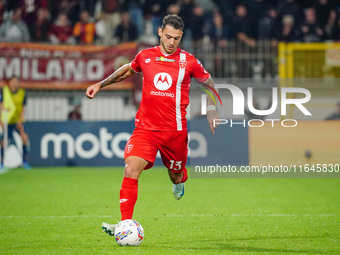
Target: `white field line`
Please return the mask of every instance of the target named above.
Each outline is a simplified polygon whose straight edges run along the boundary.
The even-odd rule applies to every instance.
[[[153,217],[332,217],[339,216],[340,214],[225,214],[221,215],[215,214],[191,214],[187,215],[144,215],[144,216]],[[9,215],[7,216],[0,216],[0,218],[4,219],[17,218],[57,218],[61,219],[66,218],[112,218],[116,216],[110,215],[60,215],[32,216],[26,215],[28,216],[22,215],[21,216],[15,215]],[[143,217],[143,215],[138,216]]]

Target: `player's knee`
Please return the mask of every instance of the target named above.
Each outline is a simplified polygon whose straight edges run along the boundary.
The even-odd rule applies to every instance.
[[[124,170],[125,174],[129,175],[133,173],[134,172],[134,168],[130,165],[126,164]]]
[[[138,170],[138,167],[132,165],[126,164],[124,170],[124,177],[132,178],[137,179],[139,178],[141,172],[139,168]]]

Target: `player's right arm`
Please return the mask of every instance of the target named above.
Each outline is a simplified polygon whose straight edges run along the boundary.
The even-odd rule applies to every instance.
[[[100,89],[107,86],[121,81],[135,74],[135,71],[131,68],[130,64],[125,64],[120,68],[118,69],[104,80],[91,86],[87,88],[86,95],[88,98],[92,99]]]
[[[214,107],[213,109],[209,110],[207,110],[207,120],[211,131],[213,135],[215,134],[215,130],[218,125],[219,127],[220,122],[215,120],[219,120],[220,118],[219,114],[217,113],[216,108],[214,101],[211,97],[209,97],[207,98],[208,102],[208,108],[210,105]],[[207,81],[204,82],[213,88],[215,87],[215,84],[213,80],[210,75]],[[216,101],[217,99],[215,95],[214,95],[213,95]]]

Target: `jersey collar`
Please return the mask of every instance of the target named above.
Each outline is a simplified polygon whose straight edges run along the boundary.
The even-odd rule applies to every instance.
[[[176,50],[174,53],[170,54],[166,54],[162,52],[161,53],[160,46],[157,46],[157,48],[160,54],[161,54],[166,57],[173,57],[177,55],[178,55],[181,50],[178,46]]]

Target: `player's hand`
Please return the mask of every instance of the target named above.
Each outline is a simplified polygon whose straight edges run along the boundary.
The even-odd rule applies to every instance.
[[[214,110],[209,110],[211,111],[207,111],[207,120],[211,131],[214,136],[215,132],[215,128],[216,129],[218,125],[219,127],[220,122],[218,121],[220,118],[219,114]]]
[[[98,82],[97,84],[95,84],[87,88],[86,95],[89,99],[93,99],[97,92],[100,90],[101,86]]]

